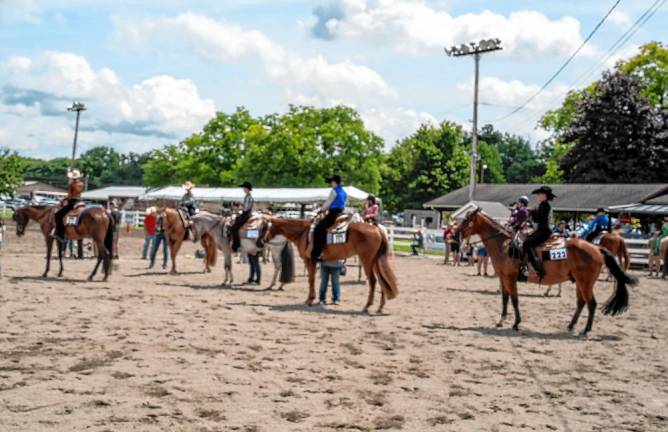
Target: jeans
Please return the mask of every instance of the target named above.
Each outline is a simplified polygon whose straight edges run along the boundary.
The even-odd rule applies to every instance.
[[[326,301],[326,292],[330,277],[331,275],[332,287],[332,292],[333,302],[340,302],[340,285],[339,278],[342,269],[342,265],[332,266],[327,265],[322,262],[320,267],[321,273],[321,281],[319,295],[319,299],[322,303]]]
[[[256,253],[258,254],[252,255],[248,255],[250,270],[249,282],[254,283],[260,284],[261,278],[261,273],[260,258],[261,252]]]
[[[152,246],[150,257],[150,267],[154,267],[153,266],[155,262],[156,255],[161,243],[162,243],[163,247],[163,268],[165,268],[167,264],[168,258],[168,248],[167,239],[163,232],[155,235]]]
[[[153,235],[146,235],[145,237],[143,246],[142,251],[142,259],[146,259],[148,255],[149,250],[149,246],[151,246],[153,242],[153,240],[155,236]]]

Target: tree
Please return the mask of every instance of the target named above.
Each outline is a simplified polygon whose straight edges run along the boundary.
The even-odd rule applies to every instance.
[[[622,73],[637,77],[642,85],[644,94],[652,104],[663,106],[668,106],[668,50],[659,42],[654,41],[646,44],[640,47],[640,53],[628,60],[620,62],[616,66],[616,70]]]
[[[423,125],[414,133],[400,142],[392,149],[387,157],[383,174],[382,195],[387,210],[395,211],[411,208],[421,208],[424,203],[438,196],[465,185],[468,181],[470,157],[465,153],[464,134],[460,126],[446,121],[436,127]]]
[[[94,188],[100,187],[104,184],[110,184],[117,183],[115,175],[121,163],[121,155],[116,151],[109,147],[99,146],[91,149],[82,154],[76,164],[77,168],[88,178],[88,183],[89,187]]]
[[[668,117],[665,109],[655,107],[644,94],[643,85],[639,78],[619,72],[606,72],[596,85],[594,91],[586,94],[579,103],[571,124],[562,137],[563,141],[573,143],[573,147],[563,158],[560,165],[568,182],[606,183],[617,182],[639,183],[668,181]]]
[[[23,166],[22,175],[24,179],[39,181],[61,187],[66,187],[68,181],[67,176],[67,171],[71,160],[64,158],[55,158],[50,160],[46,160],[27,158],[22,158]]]
[[[479,132],[479,140],[482,141],[495,148],[500,158],[502,172],[498,174],[498,182],[506,181],[510,183],[526,183],[530,182],[532,178],[543,174],[545,170],[545,164],[538,153],[533,149],[529,141],[520,136],[501,132],[494,129],[492,125],[485,125]],[[484,159],[484,150],[478,151]],[[485,162],[489,166],[494,166],[494,162],[489,163]],[[493,160],[495,155],[487,155]]]
[[[16,153],[5,148],[0,150],[0,194],[5,195],[13,195],[18,187],[22,185],[23,179],[21,173],[23,169],[23,164],[21,159]]]

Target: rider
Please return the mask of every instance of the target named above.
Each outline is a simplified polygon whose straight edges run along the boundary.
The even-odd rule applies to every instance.
[[[237,252],[240,246],[240,240],[239,231],[242,226],[251,218],[254,206],[254,199],[251,193],[253,188],[250,182],[246,181],[239,187],[242,187],[245,194],[241,213],[236,218],[231,228],[233,241],[232,248],[234,252]]]
[[[379,212],[379,207],[377,203],[374,195],[369,195],[366,199],[365,207],[362,213],[362,217],[364,222],[373,223],[377,223],[377,220]]]
[[[530,210],[530,214],[535,225],[536,229],[526,239],[523,244],[523,249],[529,260],[541,280],[545,274],[542,262],[535,255],[534,248],[538,246],[549,239],[552,233],[550,227],[551,211],[551,206],[549,202],[556,197],[553,193],[551,188],[547,186],[542,186],[531,193],[535,194],[540,202],[538,207]]]
[[[558,224],[555,228],[553,232],[561,237],[566,238],[566,239],[570,238],[570,231],[568,227],[567,222],[564,220],[560,220]]]
[[[345,207],[348,196],[341,185],[341,178],[338,174],[324,179],[331,184],[332,188],[329,196],[318,212],[323,212],[327,211],[327,213],[316,226],[313,235],[313,247],[310,258],[314,261],[319,261],[322,250],[326,242],[327,229],[335,223],[337,218],[343,211]]]
[[[521,196],[515,204],[515,206],[511,214],[509,224],[513,232],[517,232],[521,230],[523,226],[527,221],[529,217],[529,212],[527,208],[529,203],[529,198],[526,196]]]
[[[65,225],[63,219],[67,213],[71,211],[80,200],[80,196],[84,189],[84,183],[83,178],[79,170],[75,169],[68,170],[67,178],[69,179],[68,192],[66,196],[61,202],[61,207],[55,214],[56,227],[51,233],[52,237],[62,242],[64,241],[65,233]]]
[[[186,181],[182,186],[186,192],[182,197],[180,203],[181,207],[187,210],[189,216],[194,216],[197,212],[197,204],[192,192],[194,185],[191,181]]]
[[[606,212],[604,208],[598,208],[596,217],[588,224],[587,230],[587,234],[585,239],[590,242],[594,240],[602,231],[606,230],[610,231],[610,219]]]

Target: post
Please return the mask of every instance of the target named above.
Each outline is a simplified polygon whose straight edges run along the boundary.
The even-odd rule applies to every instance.
[[[72,154],[70,165],[70,170],[74,169],[74,163],[76,155],[77,140],[80,117],[81,112],[80,110],[76,110],[76,115],[75,130],[73,143]]]
[[[473,201],[475,198],[475,194],[477,179],[477,161],[478,157],[477,150],[477,132],[478,110],[478,98],[479,76],[480,53],[476,52],[474,55],[475,72],[474,73],[474,97],[473,118],[471,150],[470,182],[469,193],[469,201]]]

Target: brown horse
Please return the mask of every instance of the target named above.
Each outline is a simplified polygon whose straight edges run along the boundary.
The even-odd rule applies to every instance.
[[[65,240],[79,240],[85,238],[92,238],[98,252],[96,264],[93,271],[88,278],[89,281],[95,276],[101,263],[103,262],[104,282],[111,273],[111,251],[113,242],[114,222],[106,209],[99,207],[83,209],[77,226],[66,226]],[[50,269],[51,254],[54,240],[50,234],[55,224],[55,218],[56,206],[24,206],[16,209],[12,218],[16,223],[17,236],[23,236],[27,225],[31,219],[39,223],[47,246],[46,267],[42,277],[46,277]],[[60,267],[58,277],[62,277],[63,271],[62,257],[64,246],[58,241],[58,255]]]
[[[158,209],[158,213],[164,218],[163,225],[165,231],[165,235],[168,241],[172,265],[169,273],[176,274],[176,257],[185,239],[186,232],[186,228],[182,219],[177,210],[170,208]],[[215,242],[209,234],[203,234],[200,240],[206,255],[204,259],[205,267],[205,272],[211,272],[211,267],[215,265],[216,259],[216,247]]]
[[[328,261],[341,260],[358,255],[363,266],[369,282],[369,291],[367,303],[363,312],[367,312],[373,303],[376,281],[378,280],[381,286],[381,299],[378,313],[382,312],[386,301],[395,298],[398,294],[398,288],[395,275],[390,265],[387,254],[388,243],[386,238],[378,227],[365,223],[352,223],[349,227],[348,239],[346,243],[326,246],[323,253],[323,260]],[[308,306],[312,305],[316,298],[315,287],[316,262],[311,261],[309,235],[311,221],[302,219],[286,219],[278,217],[264,216],[269,223],[264,240],[269,241],[279,233],[295,244],[304,262],[308,272],[309,292],[306,302]]]
[[[626,285],[635,285],[638,281],[624,272],[610,252],[579,239],[569,239],[566,243],[566,259],[554,261],[544,261],[545,276],[540,283],[557,284],[573,278],[576,284],[577,308],[568,328],[572,331],[577,322],[585,304],[588,306],[589,316],[583,335],[591,330],[597,304],[592,290],[604,263],[609,268],[616,281],[615,292],[603,307],[603,314],[615,315],[623,313],[628,307],[628,291]],[[511,257],[509,253],[511,234],[478,208],[468,214],[463,223],[457,228],[456,233],[462,233],[466,237],[476,234],[480,236],[490,256],[496,273],[500,277],[502,292],[502,312],[498,327],[502,326],[503,322],[507,315],[508,300],[511,300],[515,314],[514,330],[518,330],[521,321],[517,289],[517,279],[520,269],[520,260]],[[530,272],[529,281],[535,283],[539,282],[535,272]]]
[[[662,257],[663,261],[663,273],[662,278],[664,279],[668,277],[668,236],[661,241],[660,246],[660,255],[658,256]]]
[[[611,233],[605,233],[598,245],[599,246],[609,251],[617,257],[622,268],[626,273],[630,266],[630,258],[624,239],[616,232]]]

